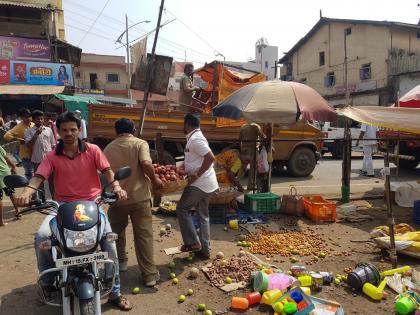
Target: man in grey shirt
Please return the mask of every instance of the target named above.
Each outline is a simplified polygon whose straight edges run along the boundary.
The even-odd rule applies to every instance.
[[[44,126],[44,114],[41,110],[36,110],[31,113],[34,124],[33,128],[28,128],[25,132],[25,141],[26,145],[30,148],[32,152],[31,161],[33,164],[35,172],[47,153],[53,150],[56,144],[53,132],[51,128]],[[52,181],[49,181],[50,190],[52,196],[53,194]],[[42,184],[41,189],[44,189]]]

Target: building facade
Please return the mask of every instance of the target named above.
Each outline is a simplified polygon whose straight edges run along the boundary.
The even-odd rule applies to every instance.
[[[269,46],[266,39],[261,38],[256,42],[255,47],[255,59],[245,62],[230,61],[226,63],[237,66],[250,71],[254,72],[265,73],[267,80],[272,80],[276,78],[277,73],[275,68],[278,60],[278,46]]]
[[[75,67],[74,74],[76,91],[81,93],[92,94],[101,94],[107,96],[122,98],[129,98],[129,84],[127,67],[124,56],[99,55],[97,54],[83,53],[81,59],[80,66]]]
[[[9,36],[21,36],[37,38],[44,38],[55,37],[61,40],[65,41],[64,14],[62,4],[62,0],[9,0],[7,1],[0,1],[0,35]]]
[[[351,95],[350,103],[354,105],[386,105],[393,103],[399,90],[398,76],[409,73],[414,73],[420,70],[418,60],[420,53],[420,25],[392,22],[321,18],[317,24],[288,52],[279,61],[281,65],[281,79],[305,83],[315,89],[333,105],[344,105],[346,92],[345,79],[345,55],[347,55],[347,84]]]

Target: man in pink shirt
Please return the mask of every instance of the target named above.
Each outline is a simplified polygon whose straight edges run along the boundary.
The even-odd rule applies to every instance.
[[[114,175],[106,158],[99,148],[95,145],[86,143],[79,139],[81,121],[71,112],[64,112],[57,120],[57,126],[61,139],[54,151],[49,152],[39,166],[35,175],[31,180],[29,186],[37,188],[53,174],[54,180],[56,201],[62,203],[80,200],[95,200],[101,193],[101,186],[98,172],[101,172],[109,183],[113,181]],[[102,250],[107,251],[110,257],[116,264],[116,272],[115,283],[110,294],[108,301],[126,312],[132,308],[131,304],[120,292],[120,282],[117,253],[115,242],[103,241],[101,245]],[[50,251],[40,250],[40,244],[51,236],[51,231],[49,225],[52,216],[46,216],[35,236],[35,248],[39,272],[54,267]],[[25,207],[36,190],[26,187],[20,196],[16,198],[16,205]],[[119,182],[115,181],[112,186],[113,192],[117,194],[118,199],[125,200],[127,196],[126,192],[120,187]],[[111,227],[107,217],[103,216],[105,220],[105,229],[104,234],[111,232]]]

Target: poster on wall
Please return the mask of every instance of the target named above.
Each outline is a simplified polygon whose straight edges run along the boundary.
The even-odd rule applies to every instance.
[[[15,84],[47,85],[73,85],[73,78],[71,64],[52,63],[32,62],[18,61],[14,60],[10,62],[10,83]]]
[[[0,60],[0,84],[8,84],[10,81],[10,64],[9,60]]]
[[[51,56],[50,45],[48,40],[37,39],[29,38],[11,37],[5,36],[0,36],[0,59],[28,60],[45,61],[51,61]]]

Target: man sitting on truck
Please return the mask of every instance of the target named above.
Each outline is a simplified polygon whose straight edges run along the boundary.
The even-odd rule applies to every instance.
[[[200,88],[193,85],[193,74],[194,68],[193,64],[187,63],[184,67],[184,74],[181,79],[180,85],[179,104],[179,110],[186,113],[191,113],[191,105],[192,97],[194,92],[200,90]]]

